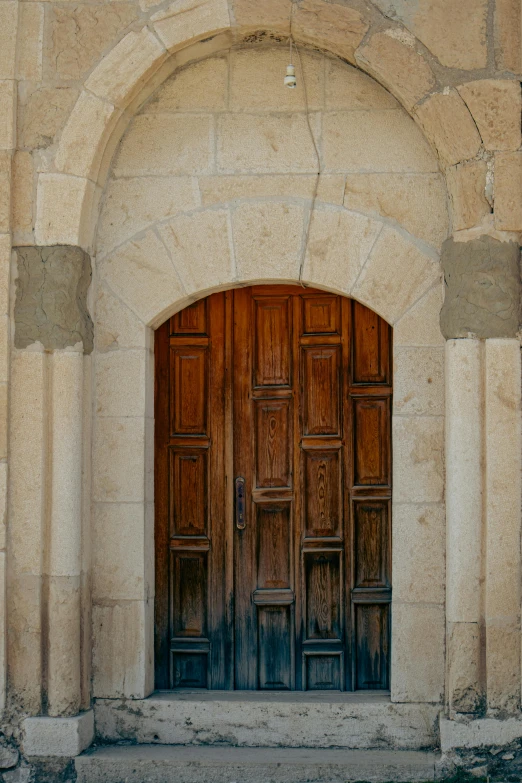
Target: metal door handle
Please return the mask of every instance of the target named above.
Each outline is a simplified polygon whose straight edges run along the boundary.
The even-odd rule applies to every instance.
[[[236,525],[238,529],[244,529],[246,525],[245,514],[245,478],[238,476],[235,480],[235,501]]]

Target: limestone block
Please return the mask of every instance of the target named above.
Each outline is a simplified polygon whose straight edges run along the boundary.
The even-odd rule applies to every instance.
[[[108,251],[155,222],[195,208],[200,205],[195,181],[188,177],[135,177],[116,180],[111,180],[108,184],[105,196],[104,206],[100,219],[97,240],[97,250],[100,255],[105,255]]]
[[[376,311],[391,324],[395,323],[416,300],[440,278],[439,265],[393,229],[385,226],[380,234],[364,267],[352,291],[352,296]]]
[[[9,292],[10,276],[11,254],[11,238],[9,234],[0,235],[0,313],[8,313],[9,309]]]
[[[447,339],[472,335],[481,338],[514,336],[518,330],[519,322],[520,278],[518,269],[519,251],[516,242],[501,242],[486,235],[466,242],[456,242],[450,238],[444,243],[441,258],[446,286],[446,294],[441,316],[441,330]]]
[[[133,3],[121,2],[112,2],[100,5],[76,4],[52,5],[49,9],[49,42],[44,61],[45,75],[51,80],[81,80],[84,75],[100,58],[103,52],[119,38],[121,34],[137,17],[137,8]]]
[[[281,114],[255,115],[245,114],[225,114],[220,116],[218,120],[217,161],[218,171],[222,173],[303,173],[318,172],[318,163],[310,133],[304,114]],[[312,118],[312,126],[317,139],[318,135],[317,124]]]
[[[94,714],[91,709],[73,717],[49,717],[27,718],[23,722],[24,734],[24,754],[29,757],[43,757],[48,756],[73,757],[78,755],[90,746],[94,738]]]
[[[324,101],[324,71],[322,55],[303,52],[296,62],[297,88],[287,89],[282,82],[288,60],[288,50],[279,47],[258,50],[250,49],[231,50],[230,65],[230,110],[235,111],[255,111],[259,110],[278,111],[303,111],[307,101],[310,110],[322,110]],[[304,81],[306,79],[306,100],[305,102]],[[304,80],[301,74],[301,64],[304,72]]]
[[[446,503],[447,525],[447,619],[451,622],[477,623],[481,617],[482,526],[483,488],[482,440],[483,436],[482,363],[482,346],[479,340],[469,339],[457,339],[446,342]]]
[[[6,552],[0,552],[0,706],[3,711],[6,705],[6,635],[7,627],[6,604]]]
[[[522,33],[520,0],[496,0],[494,16],[494,36],[495,62],[498,70],[507,70],[518,74],[522,72],[522,50],[521,33]]]
[[[97,355],[95,365],[95,411],[97,416],[142,416],[146,414],[145,403],[145,381],[147,352],[143,350],[115,350]]]
[[[519,81],[512,80],[486,79],[464,84],[458,87],[458,91],[468,107],[476,123],[486,149],[493,150],[516,150],[520,147],[521,139],[521,86]]]
[[[437,57],[441,64],[451,68],[470,70],[486,67],[487,57],[486,30],[487,10],[487,0],[463,0],[456,6],[453,0],[419,0],[413,4],[410,0],[375,0],[377,6],[387,15],[404,23],[409,30]]]
[[[152,17],[154,28],[169,51],[174,51],[181,47],[231,27],[227,0],[204,0],[195,4],[193,0],[176,0],[172,4]]]
[[[376,81],[357,69],[328,57],[325,61],[325,110],[378,109],[399,109],[398,101]]]
[[[199,188],[203,205],[209,205],[247,198],[284,197],[312,200],[318,175],[299,174],[274,175],[227,175],[203,177],[199,177]],[[345,176],[341,174],[321,174],[318,181],[316,203],[321,201],[339,205],[343,203],[345,184]]]
[[[491,210],[485,194],[486,185],[487,163],[483,161],[472,161],[448,168],[446,172],[446,180],[451,208],[451,213],[453,230],[461,230],[470,228],[481,223],[483,219]]]
[[[145,506],[141,503],[99,503],[94,505],[93,522],[93,582],[92,595],[95,602],[109,599],[114,601],[127,600],[144,600],[150,592],[151,586],[146,578],[151,576],[145,572],[146,533],[154,533],[145,529]],[[154,572],[152,571],[152,583],[154,580]]]
[[[108,605],[95,604],[93,608],[93,694],[95,698],[107,697],[111,698],[124,697],[136,699],[147,697],[152,689],[151,679],[153,668],[153,601],[126,600]]]
[[[148,79],[161,64],[166,55],[165,49],[147,27],[138,32],[130,32],[107,54],[91,74],[85,83],[86,89],[118,106],[125,107],[132,96]]]
[[[311,43],[318,47],[322,47],[355,64],[355,52],[369,28],[369,23],[356,9],[337,3],[328,3],[323,0],[302,0],[294,10],[292,30],[296,39]]]
[[[454,89],[446,93],[438,93],[433,95],[415,109],[418,120],[428,139],[435,147],[444,165],[454,165],[463,160],[474,158],[481,146],[481,140],[476,126],[466,105]]]
[[[440,330],[439,320],[443,299],[443,290],[441,284],[436,284],[409,310],[396,322],[393,332],[394,346],[409,345],[444,345],[444,338]]]
[[[290,19],[291,4],[291,0],[266,0],[262,3],[257,0],[234,0],[234,15],[235,21],[240,29],[250,28],[261,31],[270,30],[288,34],[290,27],[289,23]]]
[[[101,279],[106,281],[114,293],[145,323],[149,323],[156,319],[158,326],[165,318],[160,319],[162,313],[177,302],[188,300],[181,283],[175,272],[172,262],[164,246],[153,232],[148,232],[141,238],[128,243],[112,253],[98,265]]]
[[[0,550],[6,550],[6,532],[7,510],[7,463],[3,461],[0,465]]]
[[[408,110],[432,90],[435,84],[435,79],[430,66],[424,58],[415,48],[415,40],[394,28],[374,34],[366,43],[357,50],[356,57],[357,63],[375,77],[397,97]]]
[[[495,223],[496,229],[508,231],[522,231],[522,200],[520,196],[522,192],[522,152],[513,152],[511,153],[499,153],[495,155],[495,200],[494,205]]]
[[[48,591],[48,612],[47,693],[49,715],[63,717],[77,714],[80,706],[80,576],[58,576],[49,578]]]
[[[0,459],[6,460],[8,456],[7,440],[8,430],[8,383],[0,383]]]
[[[19,248],[17,253],[18,261],[18,272],[15,308],[15,345],[21,349],[39,341],[47,349],[63,348],[82,343],[86,352],[92,351],[93,328],[86,302],[87,293],[91,280],[91,266],[89,256],[78,247],[57,246],[45,248],[35,247]]]
[[[9,80],[0,80],[0,150],[11,150],[15,145],[15,116],[16,94],[16,82]]]
[[[92,238],[92,229],[91,222],[93,218],[94,206],[99,193],[93,183],[83,178],[62,174],[39,174],[38,181],[36,212],[35,237],[39,245],[70,245],[85,248],[90,246]]]
[[[17,34],[18,14],[17,2],[14,0],[1,0],[0,5],[0,79],[15,79],[15,63]]]
[[[142,111],[147,114],[156,113],[183,111],[222,111],[226,109],[228,100],[228,57],[222,55],[214,57],[210,57],[175,72],[150,99]]]
[[[11,178],[12,156],[10,151],[0,151],[0,233],[9,233],[10,229],[11,197]]]
[[[19,29],[24,32],[19,38],[19,48],[17,62],[18,79],[33,80],[37,82],[42,80],[42,66],[44,27],[44,7],[42,3],[28,2],[19,2]]]
[[[147,343],[146,327],[129,308],[125,305],[104,285],[98,285],[94,319],[95,327],[94,332],[97,351],[103,351],[121,348],[145,348]]]
[[[62,133],[55,161],[56,170],[96,181],[98,171],[104,147],[104,143],[119,117],[119,111],[111,104],[84,91],[78,99]]]
[[[221,286],[232,279],[234,263],[231,251],[231,233],[229,225],[230,220],[228,210],[208,210],[187,215],[180,215],[159,228],[159,233],[168,251],[186,292],[190,294]]]
[[[466,622],[448,623],[447,650],[448,659],[447,668],[449,705],[451,710],[460,713],[471,713],[478,712],[483,709],[485,696],[483,683],[481,677],[481,651],[480,628],[478,623]]]
[[[503,718],[505,719],[486,718],[474,720],[470,717],[460,716],[458,721],[449,720],[441,716],[440,721],[440,729],[441,751],[445,753],[454,749],[473,748],[482,749],[487,746],[494,747],[506,746],[522,736],[522,722],[519,717]]]
[[[53,456],[51,482],[50,537],[48,566],[51,577],[76,577],[80,575],[81,537],[82,450],[83,359],[83,351],[55,351],[50,359],[51,370],[50,387],[50,435]]]
[[[428,702],[441,703],[444,695],[444,649],[445,635],[444,606],[394,602],[392,621],[392,669],[391,696],[392,702]]]
[[[77,89],[70,87],[58,87],[33,84],[21,84],[19,101],[18,132],[19,143],[21,147],[32,149],[46,147],[53,143],[57,135],[65,123],[75,103],[79,93]]]
[[[114,417],[108,418],[99,417],[96,421],[93,449],[93,500],[99,502],[144,502],[144,469],[145,423],[143,418]]]
[[[179,115],[160,114],[156,115],[142,115],[135,117],[130,126],[127,135],[114,163],[114,176],[121,177],[155,175],[203,174],[208,173],[213,159],[212,128],[211,118],[206,115]]]
[[[9,570],[9,589],[7,593],[7,610],[9,619],[7,631],[7,673],[10,689],[20,710],[24,710],[29,715],[40,714],[41,707],[42,663],[41,659],[42,631],[41,576],[32,574],[19,574]]]
[[[520,401],[520,347],[517,339],[489,339],[485,346],[485,400],[486,414],[485,439],[486,461],[486,510],[487,521],[486,618],[497,619],[519,616],[520,608],[520,505],[521,483],[518,462],[521,446]]]
[[[344,293],[349,294],[382,228],[381,223],[343,209],[325,208],[316,208],[312,217],[303,272],[303,279]]]
[[[323,144],[324,170],[328,172],[338,171],[359,172],[437,172],[438,168],[436,159],[423,136],[412,120],[403,110],[389,110],[329,112],[323,115]]]
[[[304,212],[303,207],[288,203],[259,203],[240,205],[232,214],[232,222],[237,274],[238,279],[246,281],[267,280],[294,280],[298,277],[304,222]]]
[[[395,415],[444,415],[444,348],[420,347],[396,347],[394,353],[394,388],[393,407]]]
[[[499,624],[488,621],[486,625],[486,668],[487,702],[488,709],[492,712],[498,711],[502,714],[519,714],[520,708],[520,665],[521,661],[520,648],[520,621],[514,618],[510,624],[504,620]]]
[[[10,456],[9,485],[9,512],[10,516],[9,543],[11,563],[15,571],[40,575],[42,567],[42,548],[45,471],[45,439],[47,411],[44,392],[47,369],[47,358],[43,352],[25,352],[14,352],[11,363]]]
[[[396,221],[414,235],[436,247],[440,246],[448,234],[448,217],[446,203],[446,190],[443,179],[439,174],[420,175],[422,174],[374,173],[376,174],[349,174],[346,180],[344,205],[348,208],[366,212],[376,216],[381,216]]]
[[[440,604],[444,603],[445,593],[445,539],[446,533],[444,507],[440,505],[415,505],[393,504],[393,546],[392,561],[394,565],[393,586],[394,601],[410,603],[422,602]]]
[[[14,237],[14,243],[25,244],[28,239],[32,238],[33,220],[33,203],[34,181],[33,159],[31,153],[17,150],[14,155],[12,165],[11,212],[11,226]]]
[[[444,477],[444,468],[443,453],[444,439],[443,435],[444,421],[442,417],[397,417],[393,418],[394,463],[393,469],[394,503],[439,503],[443,500]]]

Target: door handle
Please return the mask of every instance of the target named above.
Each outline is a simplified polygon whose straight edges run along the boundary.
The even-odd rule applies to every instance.
[[[244,529],[246,525],[245,512],[245,479],[239,475],[235,480],[235,503],[236,523],[237,529]]]

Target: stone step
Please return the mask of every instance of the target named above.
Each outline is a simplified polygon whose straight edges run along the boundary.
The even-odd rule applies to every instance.
[[[335,749],[255,748],[150,745],[125,746],[116,745],[102,747],[89,751],[75,759],[77,783],[266,783],[347,783],[351,781],[366,781],[370,783],[383,783],[393,781],[435,781],[437,756],[433,753],[416,751],[356,750]]]
[[[222,745],[260,747],[281,747],[414,750],[439,747],[439,706],[431,704],[395,704],[383,693],[281,692],[179,691],[175,692],[157,692],[145,700],[120,700],[98,699],[94,705],[97,737],[105,742],[130,741],[134,743],[161,743],[169,745]]]

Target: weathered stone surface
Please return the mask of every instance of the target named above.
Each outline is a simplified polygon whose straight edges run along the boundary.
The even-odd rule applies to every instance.
[[[394,497],[395,503],[439,503],[443,501],[444,481],[444,464],[443,455],[444,441],[443,432],[445,419],[441,416],[417,416],[407,417],[395,416],[392,423],[394,450],[393,475]]]
[[[394,571],[393,578],[394,600],[440,604],[444,602],[445,592],[444,588],[445,576],[445,556],[446,528],[443,504],[395,504],[393,510],[392,563],[408,563],[409,567],[402,567]]]
[[[19,751],[15,748],[6,744],[0,744],[0,770],[8,769],[13,767],[17,764],[19,757]]]
[[[495,196],[494,205],[495,225],[497,229],[509,231],[522,231],[522,152],[507,152],[495,154]]]
[[[75,4],[53,5],[50,9],[49,29],[50,35],[50,45],[45,56],[45,73],[50,79],[69,80],[79,80],[96,63],[103,51],[113,43],[121,34],[124,29],[136,19],[137,10],[134,4],[122,2],[112,2],[105,5]]]
[[[486,187],[487,165],[486,161],[471,161],[451,167],[446,171],[446,180],[451,208],[451,214],[453,230],[460,230],[467,229],[480,224],[482,220],[491,210],[485,194]]]
[[[18,273],[15,309],[15,345],[21,349],[39,341],[47,349],[64,348],[82,342],[87,353],[93,349],[93,326],[86,304],[86,298],[91,279],[90,257],[78,247],[56,246],[51,247],[30,247],[18,248]]]
[[[102,194],[90,180],[72,175],[51,173],[53,174],[39,174],[37,196],[35,231],[35,237],[38,244],[47,246],[62,245],[80,246],[84,248],[89,247],[92,239],[92,227],[91,222],[96,216],[95,202]]]
[[[227,0],[202,0],[196,4],[191,0],[175,0],[171,5],[160,11],[152,17],[155,30],[169,51],[173,51],[180,46],[226,29],[231,25]]]
[[[444,415],[444,352],[442,348],[420,347],[396,347],[394,351],[394,390],[393,407],[395,415]]]
[[[393,608],[392,625],[392,670],[394,674],[391,685],[391,702],[424,702],[441,703],[444,695],[444,641],[445,637],[444,606],[422,603],[396,603]]]
[[[444,345],[444,338],[440,330],[439,318],[443,300],[443,292],[442,283],[438,283],[431,289],[396,322],[393,333],[394,346],[433,345],[431,346]]]
[[[478,622],[449,622],[447,644],[448,659],[447,663],[449,700],[450,709],[460,713],[474,713],[482,711],[485,705],[484,683],[481,682],[481,651],[480,628]]]
[[[521,35],[522,31],[521,16],[521,7],[520,0],[496,0],[495,4],[494,25],[494,37],[495,59],[496,65],[499,70],[508,70],[518,74],[522,71],[522,48]]]
[[[21,84],[18,118],[18,135],[20,147],[31,149],[46,147],[53,143],[56,136],[62,128],[78,96],[78,90],[70,87],[59,87]]]
[[[347,208],[367,212],[375,216],[380,216],[394,220],[414,235],[438,248],[448,235],[448,217],[446,203],[446,190],[443,179],[440,174],[406,174],[392,172],[368,174],[349,174],[346,179],[344,204]]]
[[[384,32],[379,32],[372,36],[366,44],[358,49],[356,53],[356,61],[373,75],[383,84],[409,109],[435,86],[435,79],[429,65],[420,53],[416,52],[414,39],[410,40],[409,36],[398,34],[395,28]]]
[[[31,152],[19,151],[14,153],[12,171],[11,208],[11,226],[14,236],[15,242],[26,244],[25,240],[30,239],[33,226],[33,160]]]
[[[13,79],[15,76],[15,57],[18,19],[17,4],[14,0],[1,0],[0,5],[0,79]]]
[[[487,58],[486,31],[487,7],[487,0],[461,0],[457,3],[453,0],[388,0],[375,0],[376,5],[389,17],[402,21],[408,28],[439,60],[444,66],[469,70],[486,67]]]
[[[142,110],[143,114],[199,110],[204,111],[216,111],[225,110],[227,106],[229,73],[227,56],[209,57],[176,72],[162,84],[161,89],[155,93]]]
[[[476,126],[469,111],[457,92],[453,90],[447,93],[436,93],[415,109],[420,123],[425,132],[428,139],[435,147],[445,165],[452,165],[464,160],[474,158],[481,146],[481,140]]]
[[[376,81],[359,70],[351,67],[342,62],[325,57],[325,106],[326,110],[361,109],[388,109],[400,108],[397,100]]]
[[[237,24],[242,28],[249,27],[255,30],[272,30],[288,34],[290,25],[290,20],[291,0],[266,0],[262,3],[257,0],[234,0],[234,17]]]
[[[46,717],[26,718],[24,722],[24,731],[25,735],[23,745],[24,755],[31,757],[44,757],[48,756],[71,757],[78,755],[90,745],[94,738],[94,715],[91,709],[73,717]]]
[[[294,35],[304,41],[309,41],[317,46],[321,46],[355,64],[354,53],[369,28],[369,24],[357,10],[336,2],[328,3],[321,0],[303,0],[297,4],[294,12],[292,29]]]
[[[232,217],[232,226],[238,278],[245,281],[266,280],[295,280],[298,276],[304,219],[304,211],[301,205],[279,203],[243,204],[236,209]]]
[[[0,233],[8,233],[10,229],[11,195],[11,177],[12,161],[11,152],[7,151],[0,151]]]
[[[490,237],[483,236],[478,239],[460,243],[449,238],[444,244],[441,258],[446,284],[446,297],[441,313],[441,329],[446,339],[466,337],[471,334],[479,338],[500,337],[515,337],[519,327],[519,310],[521,289],[519,267],[519,249],[515,242],[503,243]]]
[[[486,149],[493,150],[518,150],[521,140],[521,86],[519,81],[511,80],[487,79],[467,83],[458,87],[458,91],[466,103],[476,123]]]
[[[0,83],[0,150],[9,150],[14,148],[15,144],[15,120],[16,88],[16,82],[12,80],[2,80]]]
[[[42,79],[42,63],[44,28],[44,7],[43,3],[23,2],[19,4],[19,30],[24,32],[19,37],[17,63],[18,78],[23,79],[31,79],[37,81]]]

